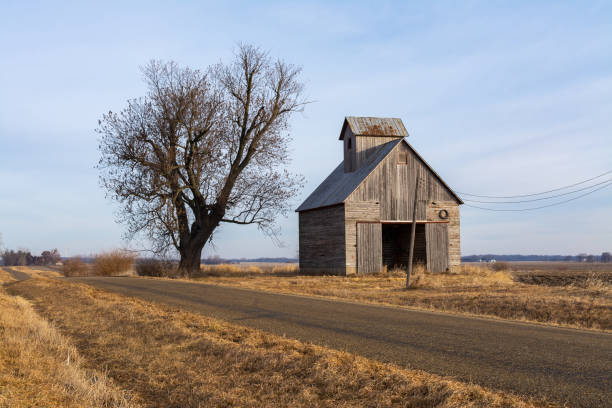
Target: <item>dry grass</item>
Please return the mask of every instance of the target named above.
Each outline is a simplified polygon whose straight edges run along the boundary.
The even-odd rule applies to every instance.
[[[82,359],[73,345],[52,326],[34,312],[30,304],[22,298],[10,296],[0,286],[0,365],[0,407],[132,407],[123,393],[107,380],[106,376],[96,371],[83,369]],[[3,273],[2,280],[6,279]]]
[[[297,263],[278,264],[262,263],[260,264],[229,264],[207,265],[201,265],[200,271],[201,273],[201,277],[217,277],[221,276],[226,277],[246,277],[269,276],[283,277],[290,276],[295,276],[299,275],[299,268]]]
[[[463,265],[453,273],[434,274],[426,272],[425,268],[419,265],[415,267],[411,281],[411,288],[435,289],[440,288],[467,287],[495,287],[512,286],[514,283],[511,273],[507,270],[498,268],[490,269],[486,267]],[[404,278],[404,270],[400,276]]]
[[[455,273],[439,274],[429,274],[419,267],[414,271],[411,290],[405,290],[405,275],[403,271],[391,271],[385,275],[343,277],[333,276],[269,276],[263,273],[240,275],[239,271],[228,275],[207,275],[197,280],[206,283],[233,286],[284,293],[321,296],[354,301],[386,304],[457,313],[464,313],[508,319],[603,330],[612,330],[612,284],[598,276],[593,276],[580,285],[548,286],[524,284],[516,280],[513,272],[508,270],[492,271],[485,265],[468,265],[461,266]]]
[[[350,354],[307,344],[175,309],[97,290],[84,285],[49,279],[32,279],[12,285],[11,290],[34,300],[41,314],[57,323],[64,333],[76,341],[89,368],[106,367],[108,376],[133,392],[135,401],[149,407],[227,407],[231,406],[352,407],[516,407],[547,406],[541,402],[528,401],[512,395],[492,391],[414,370],[401,369],[396,366],[376,362]]]
[[[58,270],[43,266],[19,266],[15,267],[10,267],[13,269],[22,272],[26,273],[32,277],[60,277],[64,275],[58,271]]]
[[[2,268],[0,268],[0,284],[2,284],[14,281],[16,280],[6,271]]]

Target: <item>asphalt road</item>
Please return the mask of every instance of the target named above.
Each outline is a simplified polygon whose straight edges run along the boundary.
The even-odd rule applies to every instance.
[[[171,305],[195,312],[293,338],[359,354],[377,360],[448,376],[494,388],[537,397],[542,397],[572,406],[587,407],[612,407],[612,335],[609,334],[503,321],[326,300],[299,296],[283,295],[194,283],[136,278],[108,278],[92,277],[70,279],[122,294]]]

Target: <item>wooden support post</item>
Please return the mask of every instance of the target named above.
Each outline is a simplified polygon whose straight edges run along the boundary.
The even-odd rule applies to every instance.
[[[411,230],[409,246],[409,256],[407,269],[406,284],[406,289],[410,288],[410,279],[412,271],[414,250],[416,229],[417,203],[418,205],[418,195],[420,180],[420,175],[418,169],[417,171],[415,183],[415,191],[413,207],[413,212]]]

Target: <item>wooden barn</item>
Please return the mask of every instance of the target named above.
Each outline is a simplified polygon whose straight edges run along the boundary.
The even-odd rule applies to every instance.
[[[408,134],[401,120],[396,118],[346,117],[338,140],[343,142],[344,160],[296,210],[299,214],[299,257],[300,269],[303,273],[344,275],[378,273],[385,267],[404,267],[408,264],[411,230],[416,201],[415,232],[413,264],[422,263],[431,272],[444,272],[460,264],[460,219],[459,206],[463,202],[405,139]]]

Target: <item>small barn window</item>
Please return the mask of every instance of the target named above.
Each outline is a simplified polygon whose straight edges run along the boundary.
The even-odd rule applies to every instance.
[[[352,146],[352,139],[349,137],[347,141],[347,146],[348,150],[350,150]]]
[[[405,152],[399,152],[398,155],[398,164],[407,164],[407,153]]]

